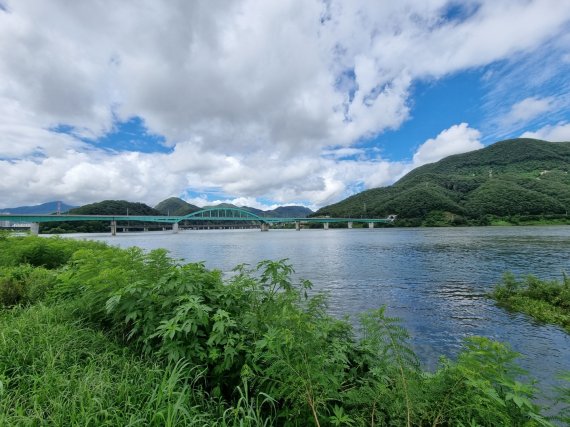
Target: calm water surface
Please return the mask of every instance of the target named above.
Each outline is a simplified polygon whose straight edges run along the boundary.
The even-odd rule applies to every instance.
[[[508,312],[495,306],[485,295],[507,270],[519,275],[533,274],[542,278],[561,278],[562,271],[570,272],[570,227],[508,227],[389,229],[279,230],[262,233],[257,230],[224,230],[141,233],[127,233],[116,236],[88,235],[90,239],[102,240],[121,247],[138,246],[147,249],[166,248],[176,257],[190,262],[203,260],[207,266],[228,272],[239,263],[254,264],[261,260],[289,258],[298,276],[313,281],[314,289],[327,291],[330,295],[330,310],[335,315],[352,315],[386,304],[389,315],[400,317],[413,337],[413,344],[426,368],[434,369],[440,355],[453,356],[457,354],[465,337],[479,335],[510,343],[511,347],[523,355],[520,364],[531,372],[546,389],[556,383],[556,373],[570,369],[570,336],[557,327],[539,324],[525,315]]]

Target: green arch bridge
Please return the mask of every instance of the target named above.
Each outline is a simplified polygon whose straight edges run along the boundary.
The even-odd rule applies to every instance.
[[[0,225],[5,224],[4,228],[8,228],[18,224],[22,227],[29,227],[34,235],[39,233],[39,223],[52,222],[89,221],[109,221],[111,232],[115,236],[117,229],[117,222],[122,221],[150,223],[157,223],[171,226],[174,232],[178,231],[180,222],[187,221],[194,223],[229,223],[236,224],[253,223],[258,224],[262,231],[268,231],[271,225],[286,224],[290,223],[295,224],[296,230],[300,230],[302,224],[320,223],[327,230],[330,223],[348,223],[348,227],[352,228],[352,223],[367,223],[370,229],[377,223],[392,223],[397,216],[391,215],[386,218],[342,218],[320,217],[303,218],[285,217],[264,217],[240,208],[222,208],[207,208],[182,216],[119,215],[85,215],[63,214],[59,215],[49,214],[6,214],[0,215]]]

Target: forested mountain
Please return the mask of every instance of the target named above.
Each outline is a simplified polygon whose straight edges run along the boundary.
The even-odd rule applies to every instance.
[[[70,210],[68,214],[89,215],[163,215],[159,211],[143,203],[134,202],[130,202],[122,200],[105,200],[105,201],[89,204]]]
[[[552,219],[565,221],[570,210],[570,142],[555,143],[531,139],[514,139],[499,142],[477,151],[447,157],[435,163],[425,165],[413,170],[392,186],[367,190],[335,204],[321,208],[316,214],[343,217],[385,217],[391,214],[398,215],[397,225],[489,224],[500,220],[515,223],[522,221]]]
[[[288,218],[304,218],[314,213],[312,210],[303,206],[281,206],[271,211],[265,211],[270,214],[275,217]]]
[[[171,197],[164,200],[155,206],[155,209],[163,215],[183,216],[196,211],[200,210],[200,208],[181,199],[177,197]]]

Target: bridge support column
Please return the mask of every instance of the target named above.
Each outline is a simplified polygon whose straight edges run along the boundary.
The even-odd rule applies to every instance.
[[[269,224],[267,223],[261,223],[261,231],[264,232],[269,231]]]
[[[301,226],[300,221],[295,221],[295,227],[296,231],[300,231],[301,230]]]
[[[369,222],[368,225],[369,228],[372,229],[374,228],[374,224],[373,222]]]
[[[172,228],[173,233],[178,233],[179,229],[179,225],[176,221],[176,223],[173,223]]]
[[[348,222],[348,228],[351,229],[353,228],[353,222],[349,221],[351,222]]]
[[[324,224],[323,222],[323,226],[325,230],[328,230],[329,228],[329,223],[325,222]]]
[[[39,235],[39,223],[31,223],[30,228],[30,233],[33,235]]]
[[[111,232],[112,236],[116,236],[117,228],[117,223],[114,219],[112,222],[111,220]]]

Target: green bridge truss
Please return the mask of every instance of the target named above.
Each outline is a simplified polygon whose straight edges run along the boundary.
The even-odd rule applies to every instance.
[[[238,208],[207,208],[189,214],[184,216],[163,216],[129,215],[75,215],[71,214],[53,215],[24,214],[18,215],[9,214],[5,215],[0,215],[0,221],[8,221],[14,223],[35,223],[77,221],[130,221],[149,222],[169,224],[174,224],[185,220],[199,222],[205,221],[228,222],[242,221],[257,222],[261,224],[279,224],[303,222],[304,223],[341,223],[345,222],[362,223],[392,223],[395,217],[391,216],[387,218],[338,218],[322,217],[300,218],[286,218],[266,217],[260,216],[246,210]]]

